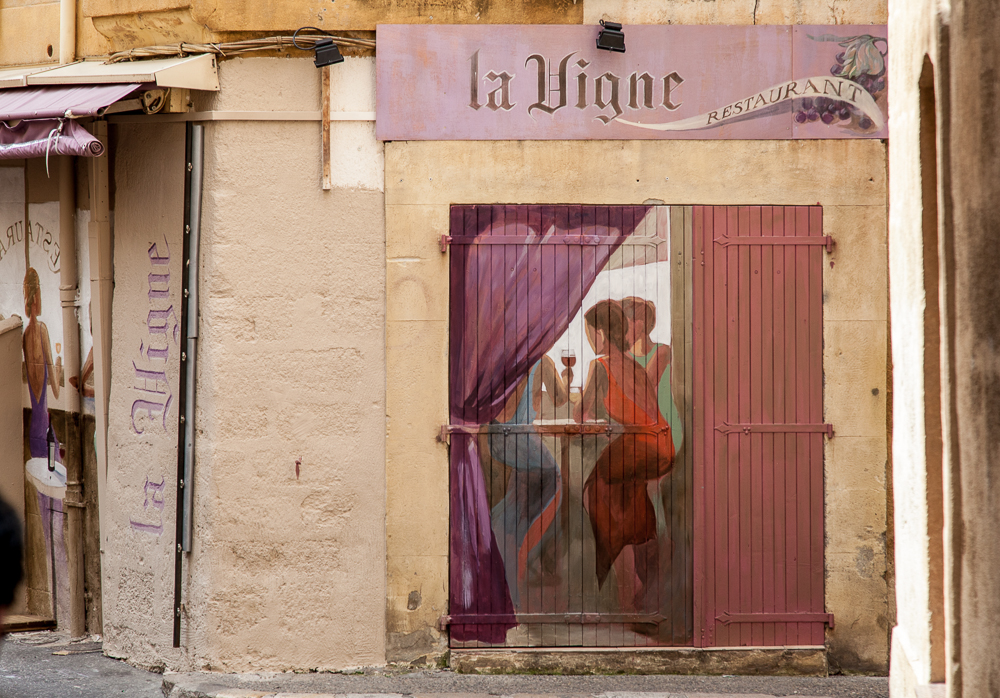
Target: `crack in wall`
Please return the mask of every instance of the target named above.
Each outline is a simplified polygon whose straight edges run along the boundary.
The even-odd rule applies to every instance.
[[[752,22],[753,26],[757,24],[757,13],[759,8],[760,0],[755,0],[754,4]]]

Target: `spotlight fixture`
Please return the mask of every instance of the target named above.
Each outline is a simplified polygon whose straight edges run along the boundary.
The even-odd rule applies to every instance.
[[[603,28],[599,33],[596,43],[598,49],[624,53],[626,49],[625,46],[625,36],[622,30],[622,24],[613,22],[606,22],[600,19],[600,24]]]
[[[340,52],[339,48],[332,38],[324,38],[316,41],[311,47],[315,52],[314,64],[318,68],[344,62],[344,57]],[[309,50],[308,46],[302,46],[298,44],[297,40],[300,33],[306,30],[311,30],[328,37],[331,36],[321,28],[311,27],[302,27],[295,31],[292,37],[292,42],[295,47],[301,50]]]
[[[315,58],[314,62],[317,68],[344,62],[344,57],[340,52],[338,46],[334,43],[332,39],[322,39],[316,43],[314,47],[315,53]]]

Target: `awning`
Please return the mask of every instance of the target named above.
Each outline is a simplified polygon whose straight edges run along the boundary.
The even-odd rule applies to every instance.
[[[0,90],[0,121],[21,119],[70,118],[101,115],[106,107],[116,101],[123,98],[139,88],[140,84],[113,84],[109,85],[88,85],[57,87],[40,87]]]
[[[104,154],[105,148],[101,141],[93,137],[81,124],[69,119],[45,119],[31,121],[23,120],[10,125],[0,121],[0,160],[17,159],[55,155],[98,157]]]
[[[110,64],[96,61],[81,61],[66,65],[23,66],[0,71],[0,159],[9,159],[48,156],[53,154],[97,157],[104,153],[104,146],[72,119],[80,117],[101,116],[107,107],[140,89],[173,88],[217,91],[219,86],[215,56],[202,55],[157,60],[129,61]]]
[[[206,54],[179,58],[127,61],[109,64],[100,61],[86,60],[64,65],[27,66],[0,71],[0,89],[30,86],[104,84],[120,83],[147,84],[162,88],[174,88],[216,91],[220,90],[215,55]]]

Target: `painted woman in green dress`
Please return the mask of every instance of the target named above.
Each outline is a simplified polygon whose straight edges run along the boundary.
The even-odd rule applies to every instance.
[[[653,302],[637,297],[626,297],[621,302],[621,306],[629,322],[627,340],[631,347],[629,354],[638,363],[645,368],[652,384],[656,387],[658,407],[661,413],[670,425],[675,451],[680,452],[683,436],[683,429],[680,415],[673,398],[671,387],[671,345],[654,342],[649,336],[656,324],[656,310]]]

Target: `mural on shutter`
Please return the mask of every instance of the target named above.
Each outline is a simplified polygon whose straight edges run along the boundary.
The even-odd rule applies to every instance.
[[[684,351],[671,346],[670,220],[668,208],[570,206],[454,206],[451,213],[451,386],[452,539],[450,628],[453,646],[637,646],[691,644],[689,470],[683,458],[682,396],[670,387],[681,385]]]
[[[694,328],[693,375],[695,490],[705,494],[695,507],[695,600],[700,646],[823,645],[825,623],[832,624],[832,617],[824,613],[823,433],[833,434],[823,422],[822,375],[822,247],[833,243],[822,235],[821,207],[703,207],[693,208],[693,316]]]
[[[451,254],[450,413],[451,505],[450,632],[452,646],[713,646],[822,644],[828,616],[823,613],[823,444],[822,403],[822,246],[833,244],[822,235],[820,207],[719,207],[453,206],[450,233],[441,244]]]

